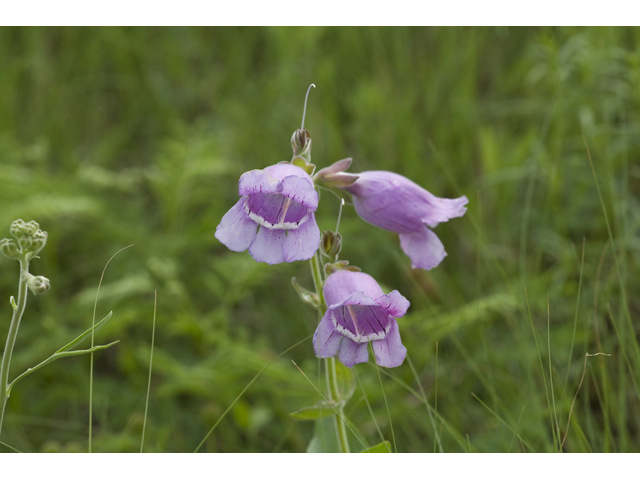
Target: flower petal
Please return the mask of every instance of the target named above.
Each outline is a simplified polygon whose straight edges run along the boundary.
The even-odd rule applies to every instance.
[[[320,358],[326,358],[335,356],[338,352],[343,336],[337,331],[330,318],[332,314],[328,311],[321,320],[317,328],[313,338],[313,344],[315,355]]]
[[[286,231],[279,229],[270,229],[266,227],[260,227],[255,238],[249,247],[249,252],[254,259],[259,262],[263,262],[272,265],[284,262],[283,249],[283,245],[286,238]]]
[[[287,235],[283,245],[283,249],[284,261],[291,262],[301,260],[307,260],[313,257],[319,247],[320,237],[320,231],[313,212],[309,212],[309,218],[296,229],[287,230]]]
[[[246,172],[240,177],[239,184],[239,195],[248,195],[258,193],[276,193],[282,191],[282,186],[279,180],[274,178],[267,172],[263,170],[253,170]]]
[[[468,202],[467,196],[463,196],[455,199],[451,199],[441,198],[434,196],[425,190],[425,201],[426,203],[423,209],[421,220],[430,227],[434,227],[441,223],[453,218],[463,216],[467,210],[465,206]]]
[[[401,234],[419,230],[424,222],[431,227],[435,227],[439,223],[464,215],[468,201],[465,196],[455,199],[439,198],[406,177],[388,171],[366,171],[358,174],[358,179],[351,185],[339,186],[353,195],[353,204],[359,216],[367,222],[384,229]]]
[[[225,214],[220,223],[216,228],[215,237],[232,251],[240,252],[244,251],[249,247],[256,236],[257,224],[249,218],[244,210],[244,206],[245,198],[243,197]]]
[[[396,290],[393,290],[390,294],[379,297],[375,299],[376,303],[387,310],[388,315],[396,318],[403,317],[411,303],[408,300]]]
[[[350,368],[354,366],[357,363],[363,363],[368,361],[368,343],[357,343],[350,339],[345,337],[342,342],[340,349],[339,359],[341,363]]]
[[[394,319],[390,330],[385,338],[381,340],[376,340],[371,342],[376,359],[378,365],[390,368],[400,366],[406,357],[407,350],[402,344],[397,323]]]
[[[318,194],[310,180],[306,178],[297,176],[290,176],[282,179],[282,195],[283,195],[305,206],[310,210],[315,211],[318,205]]]
[[[439,265],[446,255],[443,245],[437,236],[429,229],[424,224],[422,230],[418,232],[399,234],[402,249],[407,256],[411,259],[412,264],[412,268],[419,268],[429,270]]]
[[[271,178],[278,180],[282,180],[287,177],[292,176],[306,178],[313,187],[313,182],[310,175],[302,168],[292,164],[286,162],[284,163],[279,163],[265,168],[264,171],[268,173]]]
[[[327,306],[337,305],[341,303],[356,292],[360,292],[373,299],[385,294],[373,277],[365,273],[359,272],[344,271],[338,271],[330,275],[327,279],[324,286],[324,294]]]

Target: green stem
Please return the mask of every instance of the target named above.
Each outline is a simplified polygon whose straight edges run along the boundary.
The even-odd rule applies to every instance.
[[[15,305],[5,348],[0,369],[0,434],[1,434],[5,408],[9,397],[8,390],[8,380],[10,363],[20,323],[23,314],[26,306],[27,294],[27,281],[22,272],[28,272],[29,262],[25,259],[20,259],[20,264],[21,270],[20,275],[19,292],[17,305]]]
[[[314,283],[319,302],[319,316],[320,320],[326,311],[326,307],[323,295],[323,280],[322,273],[320,268],[318,254],[317,254],[310,260]],[[336,403],[339,399],[335,357],[325,359],[325,366],[328,391],[328,400]],[[341,453],[350,453],[346,427],[343,420],[344,416],[344,405],[340,404],[335,407],[340,414],[334,416],[338,443]]]

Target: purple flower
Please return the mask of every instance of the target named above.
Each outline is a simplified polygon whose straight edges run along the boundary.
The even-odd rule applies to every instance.
[[[316,222],[314,213],[318,205],[318,196],[311,178],[302,168],[289,164],[277,164],[261,170],[252,170],[243,174],[239,182],[239,194],[243,197],[225,214],[216,230],[215,237],[233,251],[241,252],[247,250],[256,261],[271,264],[310,259],[319,247],[320,232]]]
[[[408,300],[395,290],[386,296],[376,281],[369,274],[344,270],[331,274],[326,280],[323,291],[328,309],[320,322],[314,335],[313,342],[315,354],[321,358],[332,357],[339,353],[339,360],[348,367],[368,361],[368,343],[371,342],[378,365],[388,367],[400,366],[405,359],[407,350],[402,344],[396,319],[403,316],[410,305]]]
[[[437,266],[447,254],[440,240],[430,229],[447,220],[464,215],[468,201],[466,195],[456,199],[439,198],[405,177],[388,171],[368,171],[357,174],[344,173],[351,163],[351,159],[344,159],[316,173],[316,177],[321,184],[334,189],[338,188],[350,193],[353,197],[353,204],[359,216],[368,223],[399,234],[402,249],[411,259],[413,268],[420,268],[428,270]]]

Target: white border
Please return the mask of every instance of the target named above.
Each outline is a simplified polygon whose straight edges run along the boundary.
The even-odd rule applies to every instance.
[[[422,1],[395,0],[390,2],[335,0],[264,0],[260,1],[196,0],[167,1],[163,0],[112,0],[108,2],[68,0],[3,1],[0,23],[8,25],[64,25],[68,26],[87,25],[103,26],[114,25],[245,25],[249,26],[268,25],[329,25],[342,26],[387,25],[391,26],[414,25],[495,25],[499,26],[602,25],[623,25],[634,17],[629,16],[633,3],[616,0],[605,2],[566,0],[539,0],[535,2],[522,2],[490,0],[480,1],[476,0]]]

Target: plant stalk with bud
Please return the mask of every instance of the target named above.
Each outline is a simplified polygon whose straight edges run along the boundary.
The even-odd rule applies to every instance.
[[[0,244],[0,250],[6,257],[19,261],[21,270],[18,290],[19,290],[17,303],[12,295],[11,304],[13,308],[13,314],[0,369],[0,434],[2,429],[5,407],[10,394],[8,379],[11,358],[20,324],[27,303],[27,288],[35,294],[45,293],[50,288],[50,283],[47,278],[40,276],[34,276],[29,273],[29,264],[45,246],[48,234],[40,229],[38,223],[31,221],[26,223],[22,220],[16,220],[11,224],[10,233],[16,239],[1,239]]]

